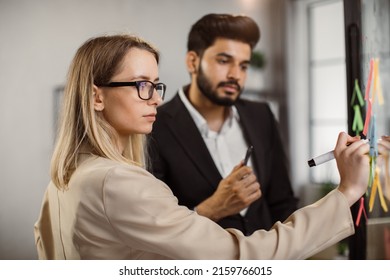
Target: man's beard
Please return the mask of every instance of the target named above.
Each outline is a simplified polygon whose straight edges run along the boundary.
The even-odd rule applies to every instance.
[[[233,99],[226,97],[219,97],[216,90],[213,90],[210,82],[206,76],[203,72],[203,71],[200,65],[196,82],[198,87],[204,96],[209,100],[215,104],[222,106],[233,106],[236,101],[241,94],[242,93],[240,85],[235,81],[221,82],[217,85],[217,88],[220,87],[227,85],[232,85],[236,87],[239,93],[237,97]]]

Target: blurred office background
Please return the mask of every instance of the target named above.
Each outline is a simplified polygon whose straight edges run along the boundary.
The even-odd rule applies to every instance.
[[[318,197],[321,186],[338,183],[338,176],[334,161],[312,169],[308,167],[307,160],[311,157],[333,149],[339,131],[347,131],[346,75],[343,0],[113,0],[32,0],[0,0],[0,130],[0,259],[36,259],[33,231],[33,226],[38,216],[43,194],[49,180],[49,164],[55,136],[55,118],[58,112],[58,101],[70,62],[77,49],[84,41],[93,36],[123,32],[129,32],[140,36],[154,43],[161,50],[160,79],[168,85],[167,99],[171,98],[178,88],[189,81],[184,62],[187,34],[192,24],[206,13],[240,13],[253,17],[261,28],[261,40],[255,49],[265,55],[266,65],[259,75],[261,84],[249,87],[242,97],[269,102],[279,122],[290,164],[292,183],[303,207]]]

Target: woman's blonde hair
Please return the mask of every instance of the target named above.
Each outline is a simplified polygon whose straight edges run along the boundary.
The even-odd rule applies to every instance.
[[[159,62],[159,53],[153,46],[138,37],[129,35],[114,35],[93,38],[85,42],[78,50],[70,66],[64,93],[60,124],[55,147],[51,162],[51,178],[58,189],[66,189],[71,176],[76,168],[81,147],[86,148],[91,152],[99,156],[125,163],[145,166],[145,151],[144,146],[145,136],[139,134],[130,136],[128,144],[123,153],[118,148],[119,139],[117,133],[104,118],[101,112],[95,111],[93,105],[93,85],[108,84],[110,80],[119,70],[124,57],[131,48],[137,48],[148,51],[155,56],[157,63]]]

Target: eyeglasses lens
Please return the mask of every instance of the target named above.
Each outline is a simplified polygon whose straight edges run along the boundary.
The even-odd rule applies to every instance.
[[[156,86],[156,90],[161,98],[163,99],[164,98],[165,90],[165,86],[162,84],[157,84]]]
[[[163,98],[165,90],[164,85],[160,84],[156,84],[156,85],[149,81],[143,81],[138,83],[138,90],[141,98],[145,100],[151,99],[153,95],[154,89],[156,89],[156,90],[159,95],[159,96]]]

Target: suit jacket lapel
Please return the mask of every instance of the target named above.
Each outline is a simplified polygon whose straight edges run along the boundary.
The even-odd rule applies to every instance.
[[[167,111],[169,116],[167,119],[167,125],[172,134],[177,138],[179,144],[200,172],[213,187],[214,190],[222,178],[218,170],[198,129],[191,116],[177,94],[172,100],[171,107]]]
[[[242,127],[247,143],[254,146],[253,155],[252,159],[253,167],[260,182],[262,181],[262,175],[260,171],[261,169],[261,161],[265,155],[265,151],[263,150],[264,144],[262,143],[263,139],[261,134],[265,134],[268,133],[263,126],[263,122],[260,120],[254,120],[252,114],[253,114],[248,107],[246,103],[242,102],[240,99],[235,105],[237,109],[238,113],[240,117],[240,123]]]

